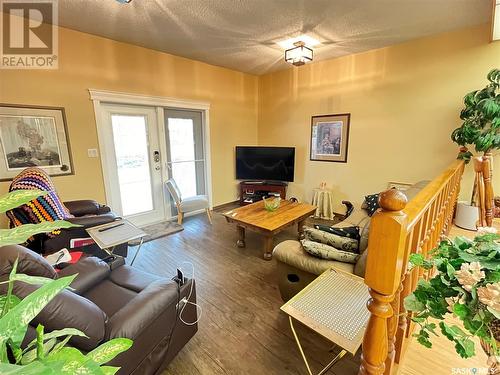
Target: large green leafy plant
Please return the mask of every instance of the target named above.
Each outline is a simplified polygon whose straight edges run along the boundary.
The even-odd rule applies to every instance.
[[[454,142],[461,146],[466,147],[470,145],[474,145],[476,152],[488,153],[495,149],[500,149],[500,69],[493,69],[488,73],[487,78],[488,82],[487,86],[480,90],[475,90],[465,95],[464,100],[464,107],[460,113],[460,117],[463,122],[461,126],[453,131],[451,137]],[[472,154],[464,148],[458,157],[469,161]]]
[[[7,285],[6,294],[0,296],[0,374],[40,374],[47,375],[100,374],[107,375],[116,373],[120,368],[104,365],[120,353],[129,349],[132,344],[132,340],[125,338],[117,338],[104,343],[87,354],[82,353],[77,349],[66,345],[73,335],[85,337],[84,333],[72,327],[45,333],[43,325],[38,325],[36,332],[36,338],[25,347],[21,349],[21,344],[26,334],[29,324],[56,295],[71,284],[76,275],[55,279],[18,274],[16,261],[7,280],[0,283]],[[56,221],[37,224],[30,224],[10,229],[0,229],[0,246],[22,243],[35,234],[49,232],[62,228],[68,228],[75,225],[65,221]],[[2,213],[26,203],[44,194],[42,191],[16,191],[0,197],[0,212]],[[37,290],[21,300],[13,294],[14,282],[22,282],[40,286]]]
[[[427,261],[421,254],[413,254],[410,259],[410,263],[413,267],[418,266],[428,270],[435,269],[435,275],[429,280],[420,279],[415,292],[405,298],[404,303],[406,309],[413,312],[412,320],[420,326],[419,332],[414,335],[419,343],[427,347],[432,347],[431,338],[438,335],[438,328],[434,320],[439,320],[439,331],[450,340],[454,342],[456,351],[461,357],[467,358],[476,354],[472,337],[478,337],[492,348],[490,355],[496,356],[500,355],[497,341],[500,337],[500,251],[499,236],[495,234],[486,234],[471,240],[459,236],[453,240],[444,240],[431,254],[431,258]],[[444,320],[448,314],[454,314],[460,319],[461,327],[447,324]]]

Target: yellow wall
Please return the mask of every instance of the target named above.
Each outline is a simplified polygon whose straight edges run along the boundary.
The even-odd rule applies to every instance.
[[[63,199],[93,198],[99,201],[105,201],[104,187],[100,160],[87,157],[87,148],[98,148],[97,132],[92,103],[89,98],[88,88],[207,101],[211,104],[210,116],[213,199],[215,205],[235,200],[237,196],[236,182],[234,178],[234,145],[257,143],[257,103],[258,77],[155,51],[67,29],[59,28],[59,70],[0,70],[0,103],[13,103],[65,107],[76,175],[53,178]],[[9,183],[0,183],[0,193],[6,192]]]
[[[312,189],[324,181],[334,189],[337,205],[343,199],[361,202],[364,195],[377,192],[385,188],[388,181],[414,182],[424,179],[431,179],[453,160],[458,148],[450,140],[450,132],[460,125],[459,115],[463,94],[485,86],[487,71],[500,65],[500,43],[488,44],[489,28],[485,26],[421,39],[385,48],[315,63],[262,76],[259,82],[259,110],[258,133],[259,144],[296,146],[296,179],[289,187],[289,194],[300,198],[311,199]],[[351,112],[351,124],[347,164],[309,161],[310,116]],[[468,191],[472,183],[469,173],[464,180],[462,191]],[[500,170],[495,173],[495,190],[500,193]]]
[[[417,40],[390,47],[285,70],[258,77],[67,29],[60,28],[60,58],[58,70],[0,70],[0,102],[65,107],[76,175],[54,178],[63,199],[93,198],[101,201],[105,199],[100,160],[87,157],[87,148],[99,148],[92,103],[89,99],[88,88],[208,101],[211,105],[210,115],[213,189],[215,205],[233,201],[237,195],[234,173],[234,145],[256,144],[296,146],[296,181],[289,186],[289,195],[310,200],[313,187],[324,181],[334,188],[336,203],[345,198],[359,203],[365,194],[381,191],[389,181],[413,182],[434,177],[454,157],[457,147],[448,140],[451,130],[460,124],[458,115],[465,92],[485,86],[485,73],[500,63],[500,43],[488,44],[489,28],[485,26]],[[348,164],[309,161],[310,122],[312,115],[351,112],[351,126]],[[467,192],[472,182],[469,174],[464,181],[463,190]],[[496,191],[500,192],[500,171],[495,176]],[[0,192],[6,192],[8,183],[0,183]]]

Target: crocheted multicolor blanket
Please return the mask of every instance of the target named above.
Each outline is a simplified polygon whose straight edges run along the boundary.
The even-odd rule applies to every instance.
[[[24,170],[17,176],[13,180],[8,191],[25,190],[39,190],[47,192],[47,194],[39,197],[25,204],[6,213],[10,221],[11,228],[26,224],[35,224],[47,221],[64,220],[73,217],[60,199],[55,190],[55,187],[48,174],[40,168],[32,167]],[[47,234],[52,237],[60,233],[59,230]]]

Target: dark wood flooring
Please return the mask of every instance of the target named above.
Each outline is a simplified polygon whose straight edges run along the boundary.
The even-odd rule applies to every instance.
[[[266,261],[262,258],[262,237],[247,230],[247,247],[243,249],[236,247],[237,234],[235,226],[226,222],[220,214],[214,212],[213,225],[209,224],[205,214],[186,218],[183,231],[144,244],[133,266],[166,277],[173,277],[176,267],[183,267],[189,276],[191,268],[182,262],[191,262],[194,266],[198,300],[203,310],[198,332],[170,364],[164,374],[303,374],[307,373],[289,327],[287,316],[278,309],[282,304],[275,274],[276,260]],[[298,327],[298,332],[314,373],[319,371],[339,349],[304,327]],[[330,370],[327,374],[357,374],[359,359],[348,355]],[[296,238],[296,228],[290,228],[279,235],[275,242]],[[131,249],[129,260],[135,251]]]

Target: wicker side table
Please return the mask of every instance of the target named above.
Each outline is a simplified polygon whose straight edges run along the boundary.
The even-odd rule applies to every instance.
[[[332,359],[328,365],[321,370],[318,375],[325,373],[348,352],[354,355],[361,345],[364,333],[369,317],[369,312],[365,305],[369,298],[368,288],[364,283],[363,279],[355,275],[332,268],[323,273],[300,292],[280,308],[288,315],[291,328],[293,334],[309,375],[313,375],[292,321],[296,320],[335,344],[343,348],[339,354]]]
[[[325,219],[334,219],[335,215],[333,208],[333,191],[326,189],[317,188],[312,191],[314,192],[312,204],[318,207],[317,208],[314,216]]]

